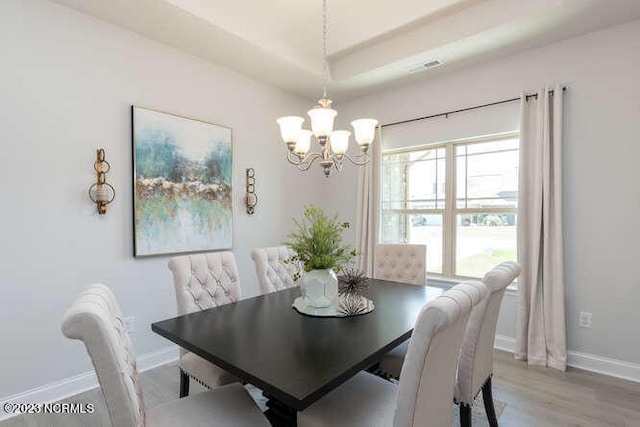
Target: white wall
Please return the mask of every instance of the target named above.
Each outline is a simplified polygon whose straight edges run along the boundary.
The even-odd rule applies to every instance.
[[[250,249],[281,243],[291,228],[291,217],[321,192],[322,178],[319,174],[301,174],[283,160],[286,150],[280,142],[275,118],[308,108],[311,103],[292,96],[48,1],[30,0],[0,0],[0,132],[3,150],[0,156],[0,184],[2,203],[0,214],[0,399],[91,370],[90,362],[81,344],[62,337],[59,324],[65,311],[83,286],[100,280],[112,287],[126,316],[135,315],[137,332],[133,339],[138,356],[172,345],[149,330],[152,322],[175,315],[175,299],[166,257],[132,258],[132,194],[130,105],[135,103],[232,127],[234,158],[235,252],[245,296],[255,295],[258,291]],[[117,197],[106,215],[99,216],[85,193],[96,177],[92,168],[97,147],[104,147],[113,171],[106,178],[117,189]],[[255,167],[259,202],[254,216],[247,215],[242,207],[245,167]]]
[[[531,51],[485,63],[429,80],[402,86],[335,106],[343,116],[373,116],[386,123],[512,98],[524,91],[533,92],[542,84],[561,83],[567,85],[566,143],[564,147],[566,305],[568,348],[573,351],[640,364],[640,340],[636,339],[640,322],[640,275],[638,271],[640,228],[637,224],[640,213],[639,181],[640,131],[640,20],[568,40]],[[355,220],[355,167],[332,179],[326,202],[327,208],[349,212],[346,219]],[[503,304],[498,333],[508,337],[515,337],[516,296],[510,293]],[[593,312],[593,329],[578,328],[578,311]]]
[[[301,174],[285,163],[274,118],[309,108],[310,103],[92,18],[43,0],[0,0],[0,134],[3,138],[0,159],[0,237],[0,287],[0,399],[92,370],[82,345],[65,339],[59,331],[60,318],[81,287],[101,280],[113,288],[125,314],[136,316],[135,350],[139,356],[167,347],[169,343],[149,331],[149,323],[176,314],[167,257],[132,259],[130,104],[136,103],[233,127],[234,161],[235,249],[245,296],[258,293],[249,249],[279,243],[291,229],[291,218],[305,203],[320,202],[346,220],[355,221],[355,167],[324,180],[320,172]],[[347,103],[336,103],[342,121],[369,114],[387,122],[508,98],[544,83],[567,83],[568,125],[565,151],[567,308],[570,349],[640,363],[640,346],[634,338],[640,319],[640,277],[633,266],[638,254],[640,202],[637,191],[640,123],[640,86],[636,82],[640,64],[640,21],[635,22],[427,81],[398,88]],[[99,216],[85,194],[94,179],[92,165],[97,147],[104,147],[113,170],[107,177],[119,193],[105,216]],[[245,215],[242,204],[245,167],[256,168],[259,203],[255,216]],[[506,297],[498,331],[507,336],[514,336],[515,297]],[[577,329],[577,311],[593,311],[592,330]]]

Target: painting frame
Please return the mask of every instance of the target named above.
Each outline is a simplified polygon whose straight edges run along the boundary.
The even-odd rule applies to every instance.
[[[131,108],[133,238],[133,257],[137,258],[232,249],[234,244],[233,162],[233,128],[192,117],[180,115],[144,106],[133,104]]]

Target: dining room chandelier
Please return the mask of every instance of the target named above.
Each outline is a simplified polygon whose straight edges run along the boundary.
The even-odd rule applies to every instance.
[[[354,132],[354,137],[360,148],[360,154],[351,157],[347,152],[351,132],[346,130],[333,130],[334,120],[338,112],[331,108],[332,101],[327,97],[328,63],[327,58],[327,40],[328,36],[327,9],[327,0],[323,0],[323,97],[318,101],[318,105],[307,112],[311,123],[311,130],[303,129],[304,118],[299,116],[287,116],[279,118],[277,122],[280,128],[281,135],[288,148],[287,159],[290,163],[296,165],[299,170],[307,171],[315,161],[319,159],[325,175],[328,179],[333,167],[340,172],[345,158],[355,165],[361,166],[366,164],[370,161],[369,148],[374,139],[377,120],[368,118],[355,120],[351,122]],[[320,152],[310,152],[312,135],[314,135],[320,147]]]

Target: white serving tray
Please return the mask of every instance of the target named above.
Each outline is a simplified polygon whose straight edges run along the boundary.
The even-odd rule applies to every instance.
[[[370,313],[375,307],[373,302],[365,297],[361,297],[360,305],[361,311],[354,314],[348,314],[339,308],[336,308],[333,304],[327,307],[319,308],[312,307],[306,304],[303,297],[298,297],[293,301],[292,307],[302,314],[318,317],[347,317],[360,315]]]

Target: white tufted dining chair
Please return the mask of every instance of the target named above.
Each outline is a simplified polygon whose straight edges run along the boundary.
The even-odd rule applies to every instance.
[[[420,285],[426,285],[426,245],[412,244],[377,244],[375,249],[374,266],[374,278]],[[384,356],[379,365],[378,370],[383,377],[399,379],[400,372],[408,347],[409,341],[407,340],[392,350]]]
[[[178,311],[178,315],[182,315],[238,301],[241,294],[240,284],[234,256],[232,252],[215,252],[211,253],[173,257],[168,264],[173,276]],[[210,389],[239,380],[236,377],[212,363],[196,355],[181,348],[179,365],[180,369],[180,398],[189,394],[189,377],[194,379]]]
[[[251,257],[255,263],[256,271],[261,292],[265,294],[280,290],[297,286],[297,284],[293,277],[297,271],[302,271],[300,263],[295,261],[286,263],[284,262],[295,255],[295,251],[286,246],[278,246],[276,247],[256,248],[251,251]]]
[[[398,385],[366,372],[361,372],[303,411],[298,413],[298,427],[340,426],[357,427],[383,426],[410,427],[426,425],[450,427],[455,377],[458,355],[467,322],[472,309],[487,295],[487,289],[481,282],[467,282],[458,285],[424,306],[419,313],[408,350],[405,366]]]
[[[511,260],[500,264],[486,274],[482,280],[489,290],[489,297],[480,303],[471,315],[465,334],[460,352],[455,393],[455,401],[459,403],[460,423],[462,427],[471,426],[471,405],[481,389],[486,412],[490,426],[494,427],[498,426],[493,403],[491,379],[493,372],[493,359],[496,324],[502,300],[506,289],[520,274],[520,266]]]
[[[418,285],[426,285],[426,246],[417,244],[377,244],[375,248],[374,261],[374,269],[373,278],[408,283]]]
[[[65,315],[62,322],[62,332],[66,337],[83,341],[93,363],[108,410],[112,425],[116,427],[133,427],[208,426],[270,426],[268,422],[245,389],[238,383],[228,385],[183,399],[175,400],[147,410],[144,405],[142,389],[140,385],[131,341],[126,331],[120,309],[110,289],[102,284],[95,284],[87,287],[81,292]]]

